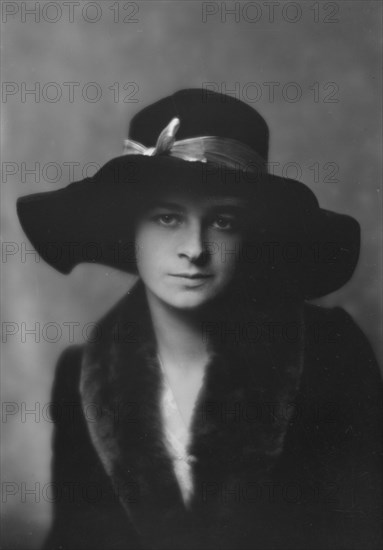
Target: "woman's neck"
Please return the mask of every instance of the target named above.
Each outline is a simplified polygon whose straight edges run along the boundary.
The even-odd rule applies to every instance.
[[[209,342],[204,336],[203,329],[203,320],[204,316],[200,312],[180,310],[170,306],[160,300],[149,291],[145,291],[152,320],[153,328],[161,361],[169,368],[176,369],[180,371],[190,372],[192,370],[200,370],[204,368],[208,362],[210,349]]]

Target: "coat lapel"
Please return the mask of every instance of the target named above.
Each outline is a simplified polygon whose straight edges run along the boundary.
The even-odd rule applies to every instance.
[[[220,498],[220,485],[228,480],[247,478],[257,479],[268,476],[283,450],[283,443],[290,417],[288,405],[294,398],[298,389],[303,362],[303,334],[295,346],[276,345],[261,339],[253,345],[236,346],[224,345],[211,357],[193,415],[189,451],[196,459],[193,465],[194,496],[189,508],[185,507],[164,440],[160,411],[160,397],[162,385],[162,375],[156,356],[156,347],[143,286],[140,282],[99,322],[96,341],[87,344],[83,358],[80,390],[84,407],[93,406],[98,412],[96,419],[87,420],[91,439],[122,503],[146,546],[154,548],[198,548],[195,537],[192,542],[189,535],[191,526],[198,539],[200,511],[215,508]]]

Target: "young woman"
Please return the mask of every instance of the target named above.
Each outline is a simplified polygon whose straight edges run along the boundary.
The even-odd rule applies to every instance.
[[[53,394],[56,416],[53,456],[53,480],[58,490],[52,526],[45,549],[303,549],[377,548],[382,539],[379,518],[381,507],[381,419],[378,412],[382,380],[370,345],[348,314],[339,308],[328,310],[306,304],[306,300],[335,291],[351,277],[359,254],[359,225],[352,218],[321,209],[312,192],[301,183],[267,174],[268,128],[258,112],[236,99],[199,90],[183,90],[144,109],[132,121],[124,155],[109,162],[94,176],[57,191],[24,197],[18,201],[18,213],[25,232],[45,260],[65,274],[82,261],[96,261],[138,274],[138,282],[100,322],[90,343],[68,348],[58,362]]]

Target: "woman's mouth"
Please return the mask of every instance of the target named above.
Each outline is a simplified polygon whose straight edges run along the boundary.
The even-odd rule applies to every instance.
[[[179,280],[180,284],[186,289],[197,289],[206,285],[213,276],[212,274],[200,273],[179,273],[175,274],[170,274],[170,276],[174,278]]]
[[[211,274],[199,273],[179,273],[177,274],[169,274],[170,276],[175,277],[188,279],[193,280],[200,280],[212,277],[212,275]]]

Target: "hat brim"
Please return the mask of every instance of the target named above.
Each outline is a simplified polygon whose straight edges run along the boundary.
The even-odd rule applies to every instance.
[[[320,297],[338,289],[350,279],[358,261],[360,244],[360,226],[352,217],[320,209],[314,195],[303,183],[271,175],[249,174],[198,162],[188,162],[168,157],[150,157],[135,155],[119,157],[107,163],[94,177],[75,182],[62,189],[25,196],[17,200],[17,212],[24,231],[37,251],[47,263],[63,274],[68,274],[80,263],[100,263],[132,273],[136,272],[135,259],[134,220],[138,210],[148,199],[170,188],[207,194],[242,195],[248,200],[253,222],[247,238],[248,252],[242,256],[246,269],[252,278],[289,278],[306,299]]]

